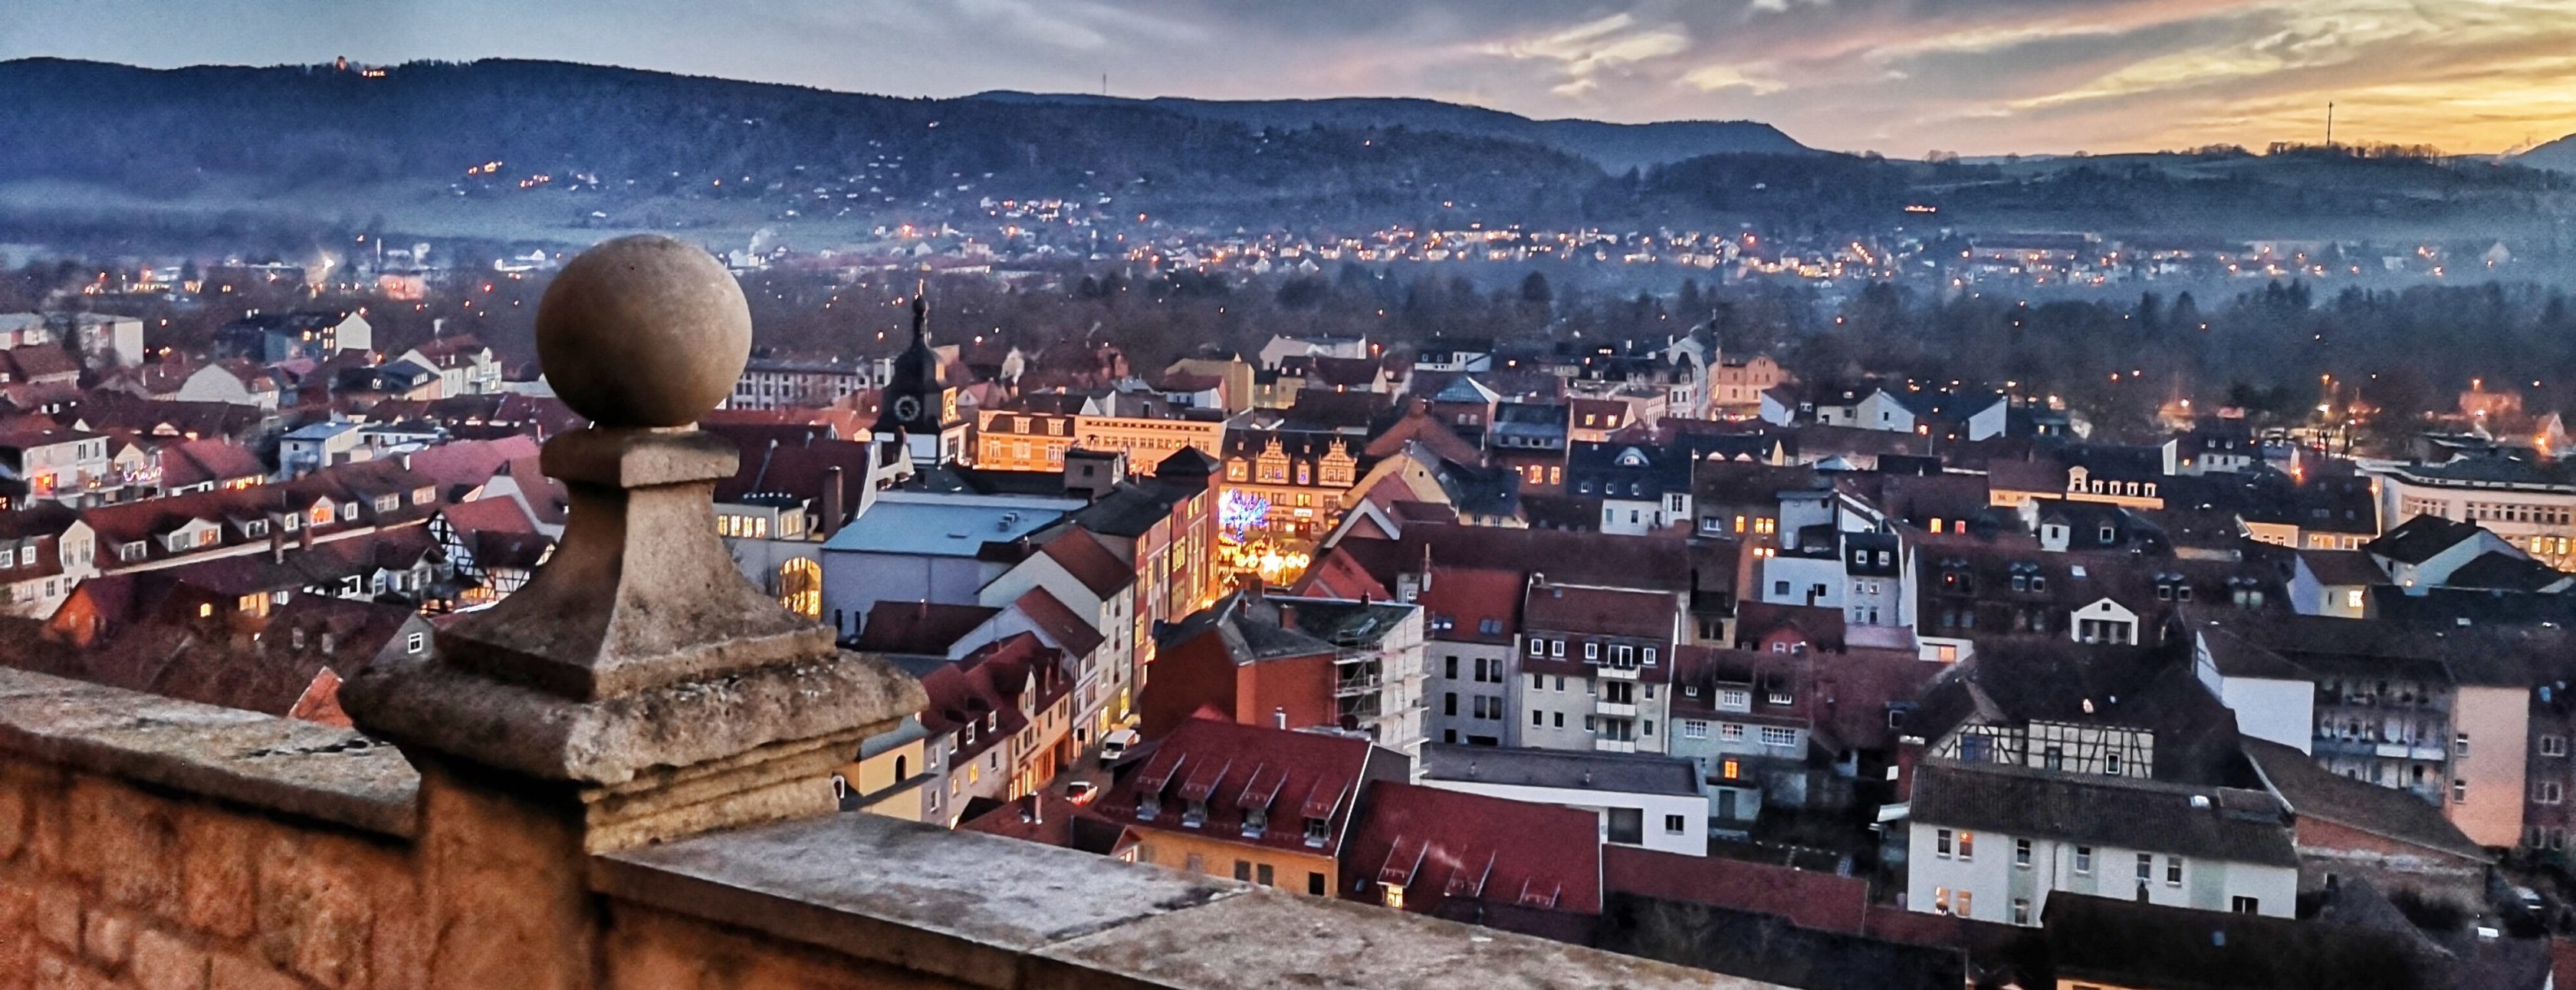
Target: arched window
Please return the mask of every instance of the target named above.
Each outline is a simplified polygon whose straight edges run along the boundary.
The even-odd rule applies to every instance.
[[[819,620],[822,577],[819,564],[810,558],[796,557],[788,560],[779,567],[779,603],[791,612],[809,619]]]
[[[907,757],[898,754],[893,765],[893,780],[899,783],[907,778]]]

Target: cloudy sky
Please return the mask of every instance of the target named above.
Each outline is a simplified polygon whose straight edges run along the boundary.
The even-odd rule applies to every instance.
[[[1900,155],[2137,150],[2322,138],[2327,101],[2336,103],[2337,138],[2434,144],[2455,152],[2491,152],[2576,131],[2576,0],[1604,0],[615,0],[0,0],[0,58],[51,55],[160,65],[317,63],[341,54],[372,63],[499,56],[572,60],[880,93],[944,96],[994,89],[1099,91],[1131,96],[1249,97],[1403,95],[1467,102],[1537,116],[1637,121],[1690,118],[1767,120],[1812,146]]]

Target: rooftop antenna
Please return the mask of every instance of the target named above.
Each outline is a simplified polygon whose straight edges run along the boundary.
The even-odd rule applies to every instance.
[[[2330,149],[2334,147],[2333,128],[2333,119],[2334,103],[2329,101],[2327,109],[2326,138],[2326,146]]]
[[[1103,72],[1101,78],[1101,92],[1104,97],[1109,95],[1108,73]]]

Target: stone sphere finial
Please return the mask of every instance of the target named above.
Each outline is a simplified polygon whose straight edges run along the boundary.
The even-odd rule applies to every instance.
[[[561,269],[539,303],[535,326],[540,363],[552,388],[568,406],[600,427],[678,427],[693,424],[730,394],[744,369],[752,336],[748,305],[738,284],[722,264],[700,248],[664,236],[645,234],[612,239],[581,253]]]

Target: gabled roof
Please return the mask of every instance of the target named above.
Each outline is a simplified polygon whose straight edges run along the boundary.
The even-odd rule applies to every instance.
[[[1134,583],[1136,573],[1132,563],[1122,560],[1087,531],[1077,527],[1068,527],[1042,546],[1039,552],[1055,562],[1087,589],[1105,601]]]
[[[2438,809],[2410,793],[2334,774],[2294,747],[2249,737],[2242,741],[2246,753],[2273,791],[2281,797],[2295,817],[2329,822],[2432,854],[2486,863],[2494,857],[2468,837]]]
[[[1841,652],[1846,646],[1846,621],[1841,609],[1830,607],[1777,604],[1745,600],[1738,605],[1738,620],[1735,639],[1739,645],[1750,646],[1783,631],[1793,631],[1803,637],[1811,649],[1823,652]]]
[[[461,440],[437,445],[407,455],[405,462],[409,469],[432,479],[447,490],[480,486],[499,474],[514,459],[539,456],[539,446],[534,438],[524,435],[488,440]]]
[[[458,533],[537,533],[534,521],[516,500],[500,497],[493,497],[443,506],[437,515],[451,528]]]
[[[2180,855],[2195,858],[2293,868],[2298,864],[2290,828],[2277,809],[2268,814],[2245,811],[2242,796],[2259,793],[2126,778],[2071,774],[2000,764],[1963,764],[1928,758],[1916,770],[1910,805],[1916,827],[1940,826]]]
[[[980,606],[885,600],[877,602],[866,614],[857,648],[865,651],[925,655],[947,655],[958,640],[982,625],[1002,610]]]
[[[1716,856],[1691,856],[1616,844],[1602,845],[1603,886],[1610,891],[1779,916],[1803,927],[1854,934],[1864,930],[1869,883],[1859,878]]]
[[[1030,725],[1023,706],[1031,710],[1042,713],[1070,688],[1070,680],[1062,675],[1062,654],[1026,632],[992,642],[957,660],[940,664],[921,677],[927,703],[919,721],[929,732],[969,734],[951,754],[951,764],[961,766]]]
[[[1341,855],[1375,747],[1359,736],[1244,725],[1202,715],[1185,720],[1153,745],[1153,751],[1136,768],[1111,785],[1094,807],[1105,817],[1137,830],[1180,832],[1213,841],[1330,857]],[[1205,814],[1195,825],[1184,824],[1193,807],[1183,791],[1200,795]],[[1308,818],[1324,822],[1322,842],[1310,844],[1306,838]],[[1246,834],[1247,814],[1256,810],[1266,812],[1267,824]]]
[[[1351,835],[1342,861],[1351,878],[1404,888],[1406,911],[1438,914],[1450,900],[1507,904],[1532,909],[1584,915],[1598,914],[1602,908],[1602,856],[1597,812],[1512,800],[1391,781],[1368,783],[1361,823]]]
[[[1089,656],[1105,639],[1092,621],[1083,618],[1042,587],[1033,587],[1012,603],[1011,608],[1019,611],[1043,634],[1075,658]]]
[[[2446,985],[2437,962],[2415,953],[2413,944],[2367,928],[2269,916],[2156,905],[2062,892],[2049,896],[2044,915],[2048,955],[2060,979],[2074,984],[2251,990],[2389,990]]]
[[[1207,634],[1219,635],[1229,655],[1238,666],[1285,658],[1324,655],[1334,652],[1333,645],[1288,624],[1291,619],[1281,611],[1284,603],[1292,612],[1299,600],[1265,598],[1249,587],[1223,597],[1214,604],[1175,623],[1158,624],[1155,633],[1158,644],[1168,650]]]
[[[1428,584],[1415,598],[1430,623],[1448,622],[1447,629],[1426,629],[1427,637],[1438,640],[1509,645],[1520,630],[1520,610],[1527,577],[1518,570],[1433,565]],[[1494,622],[1493,631],[1487,631],[1486,622]],[[1328,554],[1328,559],[1348,559]]]
[[[2545,591],[2571,580],[2571,575],[2531,559],[2500,551],[2487,551],[2465,563],[2442,580],[2446,587],[2515,591]]]
[[[2420,564],[2462,542],[2473,538],[2482,528],[2474,523],[2457,521],[2435,516],[2418,515],[2364,544],[2361,549],[2373,555],[2403,564]]]
[[[2306,549],[2298,552],[2298,557],[2320,584],[2326,586],[2367,586],[2388,584],[2391,580],[2368,552],[2358,550]]]
[[[1626,590],[1539,582],[1534,579],[1528,587],[1522,617],[1526,629],[1589,635],[1633,637],[1668,640],[1674,637],[1684,604],[1670,592]]]
[[[1470,376],[1460,375],[1451,380],[1431,397],[1430,401],[1444,403],[1473,403],[1480,404],[1496,402],[1500,397],[1499,393]]]

